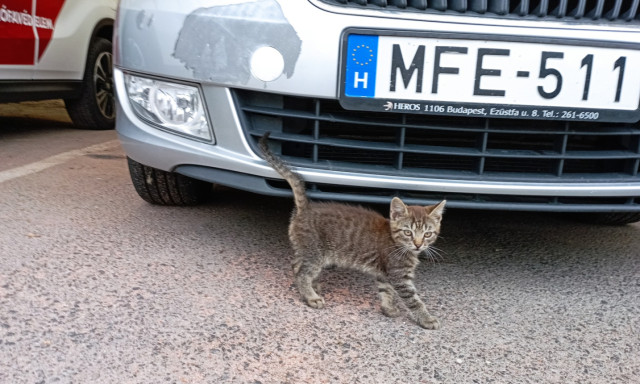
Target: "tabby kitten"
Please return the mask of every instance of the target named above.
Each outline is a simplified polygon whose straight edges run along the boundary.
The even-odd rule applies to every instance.
[[[401,298],[406,307],[411,311],[417,324],[426,329],[438,329],[440,325],[437,319],[429,314],[425,305],[418,296],[413,282],[415,270],[419,262],[418,256],[437,240],[446,200],[432,206],[407,206],[396,196],[390,203],[390,220],[386,219],[378,213],[362,207],[326,202],[310,202],[307,198],[303,179],[270,151],[267,141],[269,133],[265,133],[259,143],[266,160],[290,185],[293,191],[296,208],[292,216],[289,228],[289,236],[295,255],[293,266],[296,286],[306,303],[313,308],[322,308],[325,300],[317,293],[315,281],[324,267],[335,266],[358,270],[376,277],[382,313],[391,318],[400,315],[397,298]]]

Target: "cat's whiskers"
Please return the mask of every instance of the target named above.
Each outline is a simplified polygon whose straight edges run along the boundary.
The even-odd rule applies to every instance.
[[[423,252],[423,256],[424,255],[426,260],[434,264],[436,263],[436,260],[431,250],[427,249]]]
[[[428,247],[428,248],[424,250],[423,254],[427,257],[430,262],[435,263],[444,260],[444,257],[440,254],[441,250],[435,247],[431,246]]]
[[[406,246],[402,245],[395,245],[393,246],[388,248],[395,248],[388,254],[390,259],[397,258],[404,258],[410,251]]]
[[[442,254],[446,254],[446,251],[444,251],[441,249],[432,245],[427,248],[432,252],[441,260],[445,259],[444,258]]]
[[[383,249],[386,251],[391,250],[396,250],[398,248],[404,247],[403,246],[399,244],[395,244],[395,243]]]
[[[392,247],[389,248],[394,248],[389,252],[389,256],[391,257],[394,257],[401,254],[405,251],[406,248],[404,246],[400,245],[395,245]]]

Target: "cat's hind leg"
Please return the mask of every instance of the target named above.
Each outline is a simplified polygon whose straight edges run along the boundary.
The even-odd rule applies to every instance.
[[[381,302],[381,311],[385,316],[392,317],[398,317],[401,313],[396,305],[394,295],[395,297],[395,291],[389,282],[382,278],[377,279],[378,292]]]
[[[314,289],[315,281],[322,270],[322,265],[300,257],[298,257],[294,263],[294,272],[296,285],[302,297],[309,306],[313,308],[319,309],[324,307],[324,300]]]

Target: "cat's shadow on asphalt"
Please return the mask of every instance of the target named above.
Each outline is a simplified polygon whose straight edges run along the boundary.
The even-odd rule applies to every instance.
[[[441,250],[441,256],[434,259],[427,258],[429,262],[454,262],[460,252],[480,255],[506,248],[513,247],[513,253],[556,253],[561,246],[568,253],[579,253],[592,248],[594,239],[598,239],[599,247],[603,249],[615,247],[618,243],[620,238],[635,237],[640,229],[640,224],[617,226],[609,226],[594,224],[582,221],[576,215],[551,212],[534,212],[471,210],[448,208],[445,212],[440,237],[435,246]],[[287,229],[293,206],[292,198],[267,196],[216,186],[207,207],[215,210],[231,208],[239,217],[250,218],[258,230],[263,231],[281,241],[287,241]],[[388,218],[388,206],[380,204],[365,205]]]

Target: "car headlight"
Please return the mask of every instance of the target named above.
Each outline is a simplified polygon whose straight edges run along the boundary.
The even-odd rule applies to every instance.
[[[142,77],[125,73],[124,78],[127,93],[130,103],[138,117],[157,126],[168,130],[212,142],[212,135],[200,92],[197,87]]]

